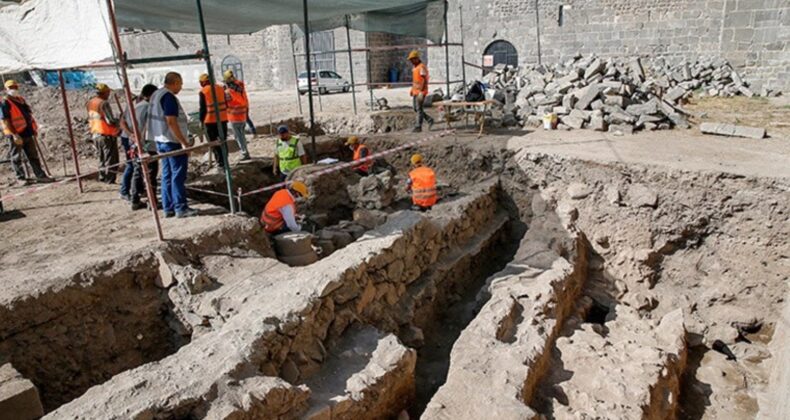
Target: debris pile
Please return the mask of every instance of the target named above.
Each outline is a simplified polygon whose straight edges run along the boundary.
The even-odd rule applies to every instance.
[[[563,63],[552,66],[545,65],[517,68],[500,64],[486,77],[494,98],[504,104],[501,120],[503,126],[539,126],[545,123],[560,129],[573,129],[588,128],[600,131],[628,133],[641,129],[649,130],[668,129],[673,127],[688,128],[688,113],[680,105],[694,93],[714,96],[755,95],[742,78],[725,59],[704,59],[671,64],[660,58],[644,65],[639,57],[606,59],[593,56],[578,55]],[[764,88],[763,94],[774,96],[779,94]]]

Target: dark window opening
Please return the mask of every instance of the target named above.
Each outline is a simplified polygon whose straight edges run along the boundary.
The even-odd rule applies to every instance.
[[[499,64],[503,64],[515,67],[518,67],[518,57],[516,49],[510,42],[502,40],[492,42],[484,51],[483,62],[484,67],[494,67]],[[488,72],[485,70],[484,74]]]

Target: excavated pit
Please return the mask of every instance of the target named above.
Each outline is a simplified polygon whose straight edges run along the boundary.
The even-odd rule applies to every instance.
[[[237,217],[248,229],[226,232],[222,247],[186,249],[191,258],[164,261],[177,280],[162,289],[159,257],[139,258],[139,275],[125,262],[107,283],[127,285],[118,296],[139,292],[122,304],[94,292],[98,306],[81,306],[63,297],[74,314],[36,321],[10,335],[4,325],[0,354],[16,353],[12,365],[40,388],[50,418],[394,418],[407,412],[411,418],[640,418],[753,418],[760,412],[772,410],[783,379],[769,379],[772,368],[782,364],[774,342],[787,334],[779,319],[787,294],[786,250],[788,198],[782,182],[712,174],[676,172],[617,164],[604,165],[449,141],[421,149],[450,193],[431,212],[406,211],[402,192],[353,240],[306,267],[288,267],[274,260],[273,250],[253,218]],[[147,328],[158,353],[140,349],[109,358],[126,363],[87,363],[83,357],[112,348],[104,339],[99,350],[76,353],[66,331],[48,331],[72,318],[81,323],[110,311],[108,323],[129,321],[132,306],[141,320],[115,333],[117,342],[136,343],[136,330]],[[360,220],[359,211],[338,186],[351,182],[346,174],[312,185],[323,197],[306,205],[324,228]],[[46,340],[62,340],[67,350],[40,359],[42,351],[18,352],[26,334],[40,340],[33,348],[43,349]],[[259,161],[239,167],[253,175],[238,178],[250,190],[268,181],[266,161]],[[387,158],[397,189],[406,170],[407,152]],[[35,371],[31,365],[54,366],[64,361],[73,365],[78,376]],[[397,137],[369,138],[368,145],[380,151],[398,144]],[[237,241],[265,241],[252,253],[229,252]],[[266,196],[242,201],[247,214],[258,215]],[[342,138],[322,142],[325,155],[342,153]],[[15,307],[13,317],[34,316]],[[203,284],[184,293],[184,286]],[[206,183],[221,188],[220,180]]]

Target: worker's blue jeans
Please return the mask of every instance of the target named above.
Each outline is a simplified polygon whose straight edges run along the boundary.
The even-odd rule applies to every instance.
[[[126,155],[125,166],[124,171],[122,175],[120,189],[120,195],[125,196],[130,196],[131,183],[133,174],[133,167],[132,160],[129,156],[129,151],[131,148],[131,143],[129,138],[125,137],[121,137],[121,142],[123,149],[125,157]]]
[[[167,213],[175,212],[179,213],[188,210],[185,183],[187,177],[188,161],[188,156],[184,154],[162,159],[161,170],[161,198],[163,211]],[[160,154],[183,149],[181,145],[177,143],[171,143],[157,142],[157,149]]]

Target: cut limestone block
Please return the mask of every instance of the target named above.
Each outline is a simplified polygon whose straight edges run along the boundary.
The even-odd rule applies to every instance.
[[[416,352],[402,345],[393,334],[384,335],[372,327],[366,326],[348,330],[317,374],[305,381],[311,392],[309,403],[311,407],[305,418],[313,420],[330,419],[386,418],[405,409],[414,397],[415,385]]]
[[[700,125],[700,131],[704,134],[710,134],[737,137],[743,137],[757,139],[763,139],[766,134],[766,130],[763,128],[758,128],[721,123],[705,122]]]
[[[44,413],[43,409],[37,389],[31,381],[21,376],[13,367],[10,363],[5,363],[0,368],[0,420],[21,420],[36,419],[42,417]]]
[[[294,267],[299,266],[305,266],[311,264],[319,260],[317,253],[316,253],[312,248],[309,252],[299,255],[282,255],[278,257],[279,260],[285,263],[290,266]]]

